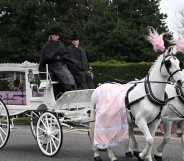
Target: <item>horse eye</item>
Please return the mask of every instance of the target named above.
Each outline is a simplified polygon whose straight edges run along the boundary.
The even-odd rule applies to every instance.
[[[170,60],[166,60],[165,62],[165,66],[168,70],[169,69],[171,65],[171,61]]]

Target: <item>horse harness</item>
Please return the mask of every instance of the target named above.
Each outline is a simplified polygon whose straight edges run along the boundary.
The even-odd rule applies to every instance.
[[[171,65],[171,62],[168,60],[163,59],[162,64],[161,62],[160,72],[162,67],[164,64],[169,75],[168,82],[150,81],[149,78],[149,73],[145,78],[145,80],[141,83],[145,83],[144,84],[146,95],[131,102],[129,100],[129,93],[136,87],[138,83],[136,83],[131,87],[128,90],[125,97],[125,105],[128,110],[128,111],[133,122],[135,122],[135,119],[132,113],[131,112],[131,105],[137,103],[143,99],[147,96],[148,100],[154,104],[160,107],[160,111],[158,115],[150,122],[149,121],[148,125],[152,124],[155,120],[160,119],[161,117],[162,110],[164,105],[166,105],[167,102],[175,98],[171,97],[173,98],[168,98],[167,92],[166,94],[165,92],[164,100],[161,100],[155,97],[151,88],[151,84],[149,83],[159,83],[170,84],[169,82],[172,77],[173,79],[174,74],[175,74],[180,71],[181,71],[181,69],[177,70],[172,73],[171,73],[169,69]],[[182,88],[176,88],[176,92],[177,90],[179,94],[177,95],[181,96],[178,98],[183,101],[184,104],[184,94],[181,89]],[[164,58],[166,58],[172,55],[168,55]]]
[[[177,96],[182,103],[184,104],[184,93],[182,89],[182,86],[175,86],[176,91],[177,95]]]
[[[137,86],[136,82],[132,87],[129,88],[125,97],[125,105],[129,112],[130,116],[134,123],[135,121],[135,119],[132,113],[131,112],[131,105],[135,104],[136,103],[137,103],[143,99],[147,96],[149,101],[156,105],[160,107],[160,111],[158,115],[155,118],[155,119],[148,123],[148,125],[152,124],[155,120],[160,119],[162,110],[164,105],[167,103],[167,94],[165,94],[165,96],[164,101],[159,99],[155,97],[152,91],[151,86],[149,79],[149,75],[147,75],[145,79],[144,84],[146,95],[139,98],[135,100],[130,102],[129,99],[129,93]]]

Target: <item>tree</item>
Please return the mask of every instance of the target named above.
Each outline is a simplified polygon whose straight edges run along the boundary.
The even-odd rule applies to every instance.
[[[154,56],[153,54],[150,54],[151,45],[145,42],[146,29],[148,26],[152,26],[158,30],[160,32],[164,32],[168,30],[164,21],[163,21],[166,17],[167,16],[159,12],[159,0],[138,0],[140,1],[134,0],[129,1],[127,0],[113,0],[112,2],[112,6],[114,6],[114,14],[117,18],[117,24],[116,28],[114,28],[113,32],[115,36],[113,36],[111,40],[113,40],[117,39],[117,42],[122,43],[120,44],[112,42],[110,43],[114,44],[118,44],[118,46],[115,46],[116,50],[120,51],[126,49],[127,53],[121,52],[122,56],[128,56],[128,59],[133,60],[135,59],[140,60],[148,60]]]
[[[131,61],[148,60],[152,59],[151,45],[145,42],[144,37],[147,25],[155,27],[160,31],[166,31],[167,28],[163,20],[167,17],[159,12],[159,0],[130,0],[132,1],[124,0],[61,0],[28,0],[24,1],[12,0],[14,1],[6,0],[1,0],[0,3],[0,51],[1,53],[0,58],[4,61],[13,61],[17,62],[26,60],[35,61],[39,61],[39,51],[40,49],[47,39],[47,29],[56,23],[61,26],[62,34],[62,40],[67,43],[69,43],[69,37],[74,32],[78,32],[81,38],[82,45],[88,52],[88,57],[93,61],[99,59],[103,59],[115,57],[116,58],[122,58]]]

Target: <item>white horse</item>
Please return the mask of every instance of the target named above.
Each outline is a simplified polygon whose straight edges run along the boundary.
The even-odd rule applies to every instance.
[[[127,92],[126,98],[129,98],[128,104],[127,114],[129,125],[131,125],[134,123],[137,125],[144,135],[146,141],[146,145],[142,152],[139,155],[139,160],[145,160],[152,161],[151,151],[154,139],[153,137],[158,126],[160,122],[160,117],[162,110],[162,108],[165,103],[165,92],[166,84],[171,78],[175,81],[183,81],[184,78],[179,65],[179,61],[173,54],[173,50],[167,50],[161,55],[160,55],[152,66],[147,76],[140,81],[132,90]],[[95,112],[99,107],[96,106],[98,101],[103,101],[99,95],[97,95],[98,91],[100,87],[97,87],[94,92],[91,99],[93,108],[94,109],[91,113],[91,119],[95,119]],[[102,160],[98,151],[97,146],[93,144],[94,156],[95,161],[100,161]],[[111,160],[112,161],[117,161],[117,159],[113,152],[112,153],[111,147],[107,147],[108,154]],[[94,137],[94,123],[91,123],[90,137],[93,143]],[[133,126],[129,126],[130,135],[132,139],[134,138],[131,127]],[[125,101],[125,96],[119,95],[119,97]],[[99,91],[102,92],[109,92],[107,91]],[[129,100],[135,100],[132,102]]]
[[[162,156],[163,150],[166,144],[170,141],[171,137],[171,130],[173,121],[177,121],[175,122],[181,121],[181,130],[182,134],[181,139],[182,147],[184,150],[184,89],[182,86],[178,85],[167,85],[166,89],[166,93],[167,93],[169,99],[166,105],[166,110],[163,115],[162,118],[164,126],[164,137],[162,143],[157,147],[155,157],[156,159],[161,161],[162,160]],[[184,151],[183,149],[182,160],[184,160]],[[183,72],[184,74],[184,71]]]

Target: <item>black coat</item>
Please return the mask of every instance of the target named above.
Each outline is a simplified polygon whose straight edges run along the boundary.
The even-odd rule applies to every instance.
[[[59,41],[48,41],[41,51],[40,60],[39,71],[45,71],[46,64],[48,64],[49,71],[53,80],[58,81],[62,87],[63,88],[67,87],[66,91],[70,89],[70,86],[68,89],[67,85],[74,86],[75,86],[75,82],[73,76],[69,70],[65,62],[65,59],[67,59],[66,52],[66,50],[63,44]]]
[[[42,49],[40,55],[40,59],[39,70],[41,71],[45,71],[45,68],[46,64],[50,65],[58,63],[63,63],[63,60],[65,56],[66,51],[64,45],[59,41],[48,41]]]
[[[67,53],[68,53],[67,58],[68,56],[67,61],[68,61],[67,63],[69,67],[73,70],[84,71],[88,71],[88,61],[87,56],[85,52],[82,48],[78,47],[80,48],[77,48],[72,45],[72,46],[69,47]]]
[[[81,47],[77,48],[72,45],[72,46],[69,47],[67,53],[68,53],[67,56],[66,62],[68,66],[68,67],[73,75],[75,79],[78,89],[82,89],[91,88],[88,85],[88,68],[89,66],[87,56],[85,52]]]

